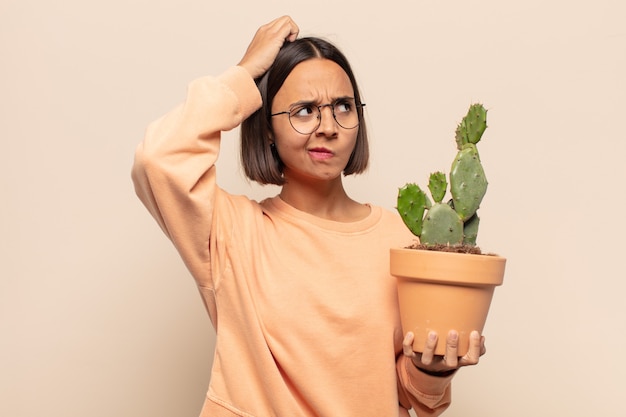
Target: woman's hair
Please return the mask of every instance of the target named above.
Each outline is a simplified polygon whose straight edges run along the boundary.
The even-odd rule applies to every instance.
[[[273,64],[267,72],[255,81],[260,91],[263,103],[262,107],[245,120],[241,126],[241,158],[245,174],[248,178],[261,184],[270,184],[283,185],[285,181],[282,174],[284,166],[280,159],[275,146],[269,146],[273,141],[273,136],[271,120],[271,107],[275,96],[294,67],[304,61],[314,58],[323,58],[333,61],[343,69],[349,78],[354,92],[355,103],[361,104],[361,98],[357,83],[349,63],[344,55],[333,45],[327,41],[314,37],[305,37],[292,42],[286,42],[279,52]],[[361,106],[357,106],[359,122],[356,144],[351,156],[343,172],[346,175],[362,173],[367,168],[369,157],[369,149],[365,123]]]

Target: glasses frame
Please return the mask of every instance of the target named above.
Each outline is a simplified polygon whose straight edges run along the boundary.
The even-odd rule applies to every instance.
[[[291,118],[294,108],[299,106],[294,106],[289,110],[270,114],[270,117],[286,114],[288,115],[289,122],[292,128],[298,133],[305,135],[313,134],[321,125],[322,113],[322,108],[326,107],[330,107],[333,118],[339,127],[348,130],[357,128],[360,124],[362,113],[362,109],[367,105],[364,103],[356,103],[356,99],[352,97],[338,99],[330,103],[320,105],[310,104],[312,106],[318,108],[317,125],[309,132],[302,132],[293,125]],[[357,124],[352,127],[344,127],[337,119],[335,112],[335,106],[342,101],[347,99],[355,101],[354,105],[357,111]]]

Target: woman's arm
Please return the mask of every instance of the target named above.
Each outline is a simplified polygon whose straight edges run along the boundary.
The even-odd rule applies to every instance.
[[[260,76],[270,67],[284,42],[296,40],[298,27],[289,16],[283,16],[259,28],[239,64],[216,78],[205,77],[191,83],[184,103],[148,127],[144,141],[137,147],[132,176],[137,194],[178,250],[193,276],[205,286],[209,267],[209,244],[216,187],[214,166],[219,150],[221,132],[233,129],[261,106],[262,101],[254,79]]]
[[[137,147],[132,172],[132,177],[137,195],[176,247],[187,266],[197,280],[208,273],[209,251],[208,245],[213,213],[213,203],[217,189],[215,182],[215,163],[219,150],[221,132],[235,128],[248,116],[261,106],[260,94],[250,74],[244,68],[236,66],[229,69],[218,77],[204,77],[190,83],[184,103],[149,125],[143,142]]]
[[[408,409],[414,409],[418,417],[433,417],[442,414],[449,406],[451,402],[451,382],[453,375],[449,375],[441,377],[429,375],[419,370],[414,364],[410,358],[404,355],[400,355],[397,360],[396,366],[397,370],[399,389],[399,400],[401,405]]]
[[[481,357],[486,352],[484,337],[474,330],[470,335],[469,349],[466,355],[458,358],[458,332],[451,330],[446,337],[446,354],[442,356],[435,356],[434,352],[438,341],[438,336],[435,332],[431,332],[420,354],[413,351],[414,336],[412,332],[407,333],[403,341],[403,352],[398,356],[396,364],[398,379],[400,403],[407,408],[414,408],[419,417],[440,415],[449,406],[451,401],[450,386],[453,376],[460,367],[476,365]]]

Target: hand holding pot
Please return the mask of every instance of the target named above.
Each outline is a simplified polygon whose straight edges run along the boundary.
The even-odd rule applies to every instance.
[[[450,330],[446,339],[446,352],[444,356],[434,354],[438,339],[438,334],[432,330],[429,334],[422,353],[413,351],[414,334],[410,332],[407,333],[403,341],[403,354],[411,358],[416,367],[428,374],[440,376],[446,376],[461,367],[465,366],[476,365],[479,361],[480,356],[484,355],[486,351],[485,344],[485,338],[476,331],[471,332],[469,339],[469,348],[466,354],[460,358],[457,354],[458,350],[458,332],[454,330]]]

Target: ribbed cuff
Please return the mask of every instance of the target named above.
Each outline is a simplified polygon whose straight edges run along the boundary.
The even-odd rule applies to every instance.
[[[239,100],[243,117],[246,118],[260,108],[262,104],[261,96],[254,80],[244,68],[239,66],[232,66],[216,78],[221,82],[230,88],[235,94]]]
[[[432,376],[418,369],[410,358],[403,356],[399,359],[404,362],[403,367],[409,379],[411,387],[415,390],[414,394],[419,394],[431,396],[437,396],[442,395],[450,384],[454,374],[446,376]]]

